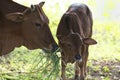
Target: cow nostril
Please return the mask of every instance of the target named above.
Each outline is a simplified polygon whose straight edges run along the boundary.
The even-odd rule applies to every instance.
[[[75,56],[75,60],[81,60],[81,56],[78,54],[76,55]]]

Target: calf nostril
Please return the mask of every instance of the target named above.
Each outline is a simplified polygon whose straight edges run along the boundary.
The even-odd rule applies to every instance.
[[[75,60],[81,60],[81,56],[78,54],[76,55],[75,56]]]

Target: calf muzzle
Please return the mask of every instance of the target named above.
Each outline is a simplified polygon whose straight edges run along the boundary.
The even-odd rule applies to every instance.
[[[76,54],[78,55],[75,55],[75,61],[77,61],[82,62],[82,58],[80,54]]]

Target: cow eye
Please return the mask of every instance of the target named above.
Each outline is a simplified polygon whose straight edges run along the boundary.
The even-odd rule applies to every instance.
[[[41,26],[41,24],[39,23],[35,23],[36,27],[40,28]]]

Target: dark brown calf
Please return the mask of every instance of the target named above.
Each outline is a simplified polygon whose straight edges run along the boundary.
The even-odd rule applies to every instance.
[[[46,51],[53,52],[56,50],[57,46],[57,45],[50,31],[49,26],[49,20],[47,16],[45,14],[42,8],[44,4],[44,2],[42,2],[36,5],[31,5],[31,7],[26,7],[17,3],[12,1],[13,0],[1,0],[0,3],[0,56],[7,54],[12,51],[15,47],[19,47],[23,45],[29,49],[36,49],[40,48]]]
[[[93,39],[91,38],[92,34],[92,26],[93,22],[92,18],[92,14],[89,8],[84,4],[72,4],[67,11],[62,17],[57,30],[57,36],[59,43],[59,45],[62,50],[61,54],[62,58],[61,62],[62,68],[62,72],[61,76],[63,80],[66,80],[67,79],[65,75],[65,69],[67,65],[67,63],[74,63],[75,61],[75,68],[76,66],[75,73],[75,79],[78,80],[79,80],[79,73],[80,75],[80,80],[84,80],[86,75],[86,64],[88,57],[88,49],[89,45],[92,45],[98,43]]]

